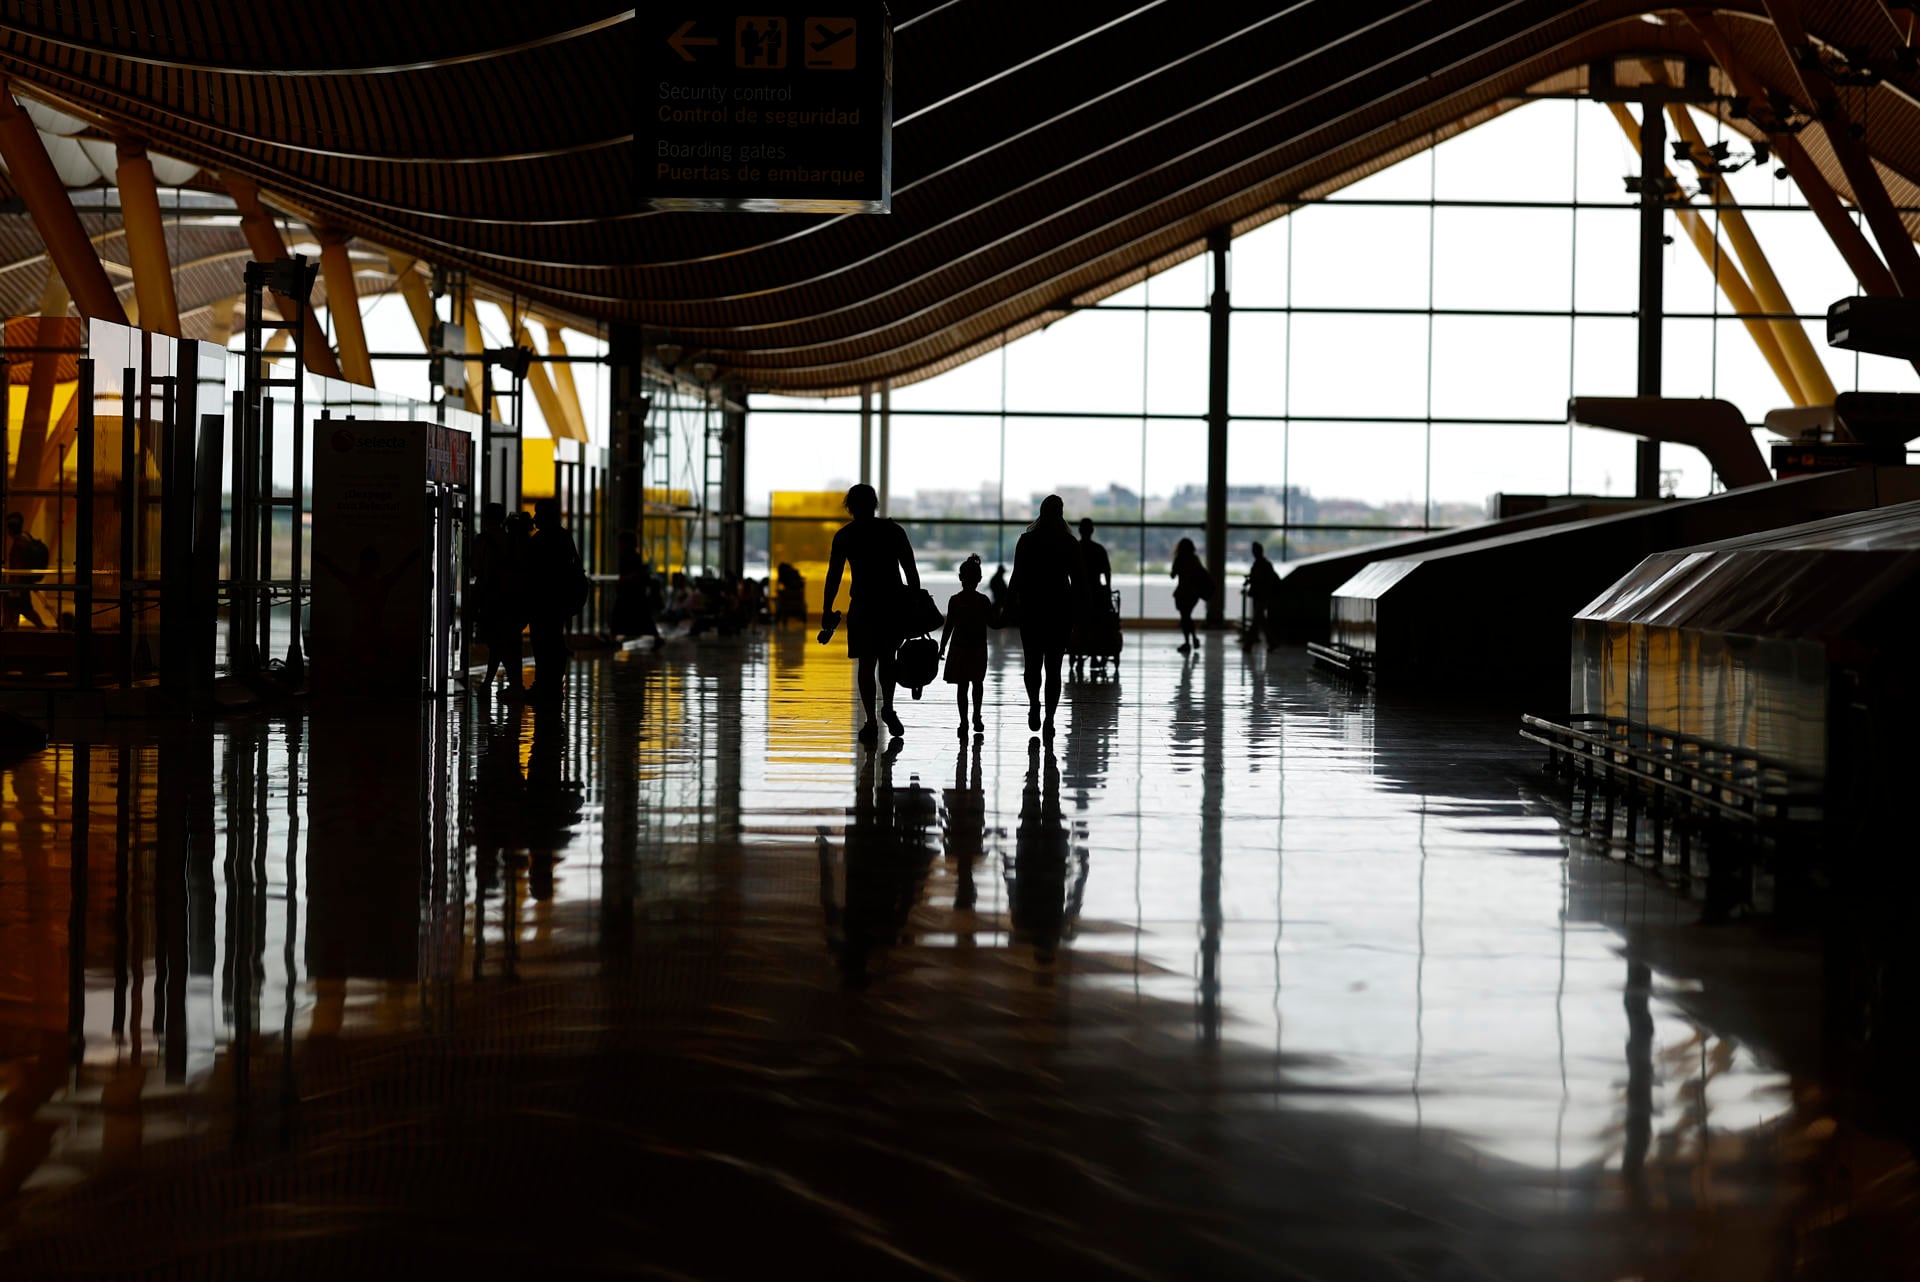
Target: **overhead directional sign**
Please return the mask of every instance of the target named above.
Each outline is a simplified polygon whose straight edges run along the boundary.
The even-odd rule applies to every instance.
[[[635,23],[642,71],[635,138],[640,203],[653,209],[788,212],[889,212],[891,204],[891,27],[884,3],[873,0],[822,0],[819,8],[768,13],[766,0],[740,0],[728,7],[698,1],[642,7]]]

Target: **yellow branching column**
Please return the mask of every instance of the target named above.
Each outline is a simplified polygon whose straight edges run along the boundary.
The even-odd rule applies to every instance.
[[[406,302],[423,344],[431,348],[433,340],[432,331],[437,319],[428,286],[415,269],[418,259],[390,250],[388,256],[395,278],[397,288]],[[479,389],[470,383],[462,392],[464,407],[470,411],[477,411],[479,407]],[[438,383],[440,372],[437,368],[434,372],[434,381]]]
[[[16,492],[41,487],[46,443],[53,430],[51,413],[60,357],[56,354],[40,353],[33,356],[18,457],[15,461],[12,487]],[[50,265],[42,296],[39,320],[34,328],[33,346],[63,346],[68,327],[65,322],[70,297],[60,276]]]
[[[395,278],[395,285],[408,307],[423,343],[431,344],[431,331],[436,319],[430,294],[426,284],[415,269],[417,259],[389,250],[388,259]]]
[[[55,266],[83,317],[126,324],[126,316],[34,125],[12,97],[7,83],[0,79],[0,158],[5,160],[11,181],[22,198]]]
[[[169,255],[153,169],[143,141],[128,137],[116,143],[118,161],[116,175],[142,328],[176,338],[182,335]]]
[[[1807,103],[1842,170],[1901,296],[1920,297],[1920,252],[1894,204],[1861,136],[1855,134],[1853,124],[1832,81],[1819,67],[1817,61],[1800,55],[1813,47],[1801,22],[1797,0],[1763,0],[1763,7],[1772,21],[1782,54],[1798,80],[1803,100]]]
[[[476,308],[470,295],[465,301],[461,319],[464,335],[466,353],[471,356],[480,355],[484,350]],[[481,409],[483,400],[481,379],[487,375],[484,361],[467,361],[466,366],[466,383],[469,390],[469,404],[477,412]],[[486,407],[494,418],[498,420],[500,413],[499,405]]]
[[[528,368],[527,385],[533,393],[553,439],[585,440],[584,435],[576,434],[573,422],[565,407],[563,398],[557,393],[547,365],[539,360],[538,351],[524,322],[516,328],[514,337],[516,344],[536,351],[535,359]]]
[[[1682,205],[1674,205],[1671,210],[1709,267],[1733,309],[1743,313],[1759,313],[1762,309],[1760,303],[1731,257],[1720,251],[1714,231],[1698,213]],[[1797,406],[1811,404],[1771,326],[1765,321],[1748,319],[1741,322],[1792,402]],[[1638,152],[1640,144],[1639,126],[1623,103],[1609,103],[1610,110]]]
[[[226,174],[224,181],[240,214],[242,231],[256,260],[263,262],[277,261],[288,256],[278,228],[260,203],[258,187],[246,178]],[[310,306],[298,309],[304,312],[305,356],[308,369],[326,377],[341,378],[342,372]],[[292,315],[296,309],[292,300],[276,294],[283,317]]]
[[[348,381],[367,387],[374,385],[369,354],[363,328],[357,287],[344,235],[329,229],[320,232],[322,273],[325,281],[329,308],[339,347],[339,357],[344,376]]]
[[[1709,181],[1721,208],[1721,222],[1762,310],[1785,317],[1795,312],[1728,185],[1701,169],[1702,179]],[[1836,392],[1818,353],[1798,320],[1783,319],[1768,322],[1805,397],[1804,404],[1832,405]],[[1685,105],[1672,104],[1667,111],[1679,136],[1687,145],[1697,170],[1708,149]]]
[[[1893,277],[1795,134],[1779,129],[1775,121],[1767,127],[1772,146],[1867,295],[1892,296],[1898,292]],[[1734,84],[1737,93],[1747,101],[1751,120],[1770,119],[1769,101],[1765,86],[1734,56],[1733,48],[1719,22],[1708,10],[1686,10],[1687,19],[1699,33],[1710,54]]]
[[[572,426],[574,439],[585,442],[590,439],[571,363],[563,359],[569,354],[561,326],[546,323],[543,327],[547,342],[547,351],[550,358],[561,358],[551,362],[551,371],[556,391],[560,398],[563,410]]]
[[[209,308],[208,342],[220,347],[227,347],[231,341],[235,311],[242,300],[240,296],[229,296],[215,301]]]

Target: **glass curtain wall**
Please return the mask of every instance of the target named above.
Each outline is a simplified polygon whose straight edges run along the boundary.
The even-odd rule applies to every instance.
[[[1229,607],[1255,540],[1278,560],[1487,518],[1498,494],[1632,494],[1635,444],[1629,436],[1567,425],[1569,395],[1633,395],[1636,385],[1638,210],[1623,180],[1638,171],[1637,149],[1607,106],[1558,96],[1523,102],[1504,114],[1236,237],[1231,255]],[[1097,521],[1130,617],[1172,617],[1168,563],[1175,540],[1201,539],[1205,504],[1209,264],[1205,252],[1095,304],[1064,309],[1052,323],[960,368],[892,391],[886,493],[938,588],[967,553],[980,554],[990,575],[1046,493],[1062,494],[1070,517]],[[1762,313],[1761,327],[1801,326],[1837,389],[1920,390],[1911,367],[1825,347],[1825,308],[1859,288],[1795,185],[1767,162],[1748,162],[1707,187],[1689,163],[1668,162],[1712,240],[1705,255],[1673,216],[1666,219],[1663,394],[1732,400],[1757,430],[1766,412],[1795,402],[1714,277],[1722,259],[1741,269],[1727,223],[1744,216],[1792,310]],[[750,573],[762,569],[785,521],[822,526],[839,517],[837,495],[862,475],[859,401],[757,396],[750,407],[746,461]],[[1663,447],[1663,490],[1686,497],[1710,492],[1716,482],[1697,450]],[[1752,149],[1709,114],[1690,113],[1704,143],[1729,142],[1734,164]],[[870,441],[869,473],[879,485],[880,445]]]

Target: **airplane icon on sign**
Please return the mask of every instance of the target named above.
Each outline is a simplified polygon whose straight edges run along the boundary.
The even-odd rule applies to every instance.
[[[808,69],[851,70],[855,65],[857,23],[853,18],[808,17],[803,28],[806,43],[804,63]]]

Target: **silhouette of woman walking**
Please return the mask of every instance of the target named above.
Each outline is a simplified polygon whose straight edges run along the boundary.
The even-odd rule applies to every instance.
[[[1191,614],[1198,603],[1210,597],[1212,590],[1211,576],[1198,557],[1194,543],[1190,538],[1182,538],[1177,542],[1169,576],[1176,580],[1174,599],[1179,614],[1183,640],[1178,651],[1186,654],[1199,640]]]
[[[1016,602],[1024,654],[1024,679],[1030,698],[1029,729],[1043,730],[1041,698],[1043,673],[1045,684],[1044,733],[1052,736],[1061,687],[1061,667],[1069,641],[1081,574],[1078,546],[1064,518],[1064,501],[1056,494],[1042,501],[1038,516],[1017,541],[1010,590]]]
[[[841,621],[834,608],[843,574],[851,564],[857,598],[850,601],[847,622],[847,653],[857,661],[859,691],[867,719],[858,736],[871,749],[878,741],[875,719],[876,677],[880,696],[880,715],[893,737],[903,736],[903,727],[893,708],[895,654],[902,637],[908,591],[917,591],[921,583],[905,531],[893,520],[877,518],[878,498],[872,486],[858,483],[848,491],[843,505],[853,519],[836,533],[832,541],[819,643],[826,644]]]

